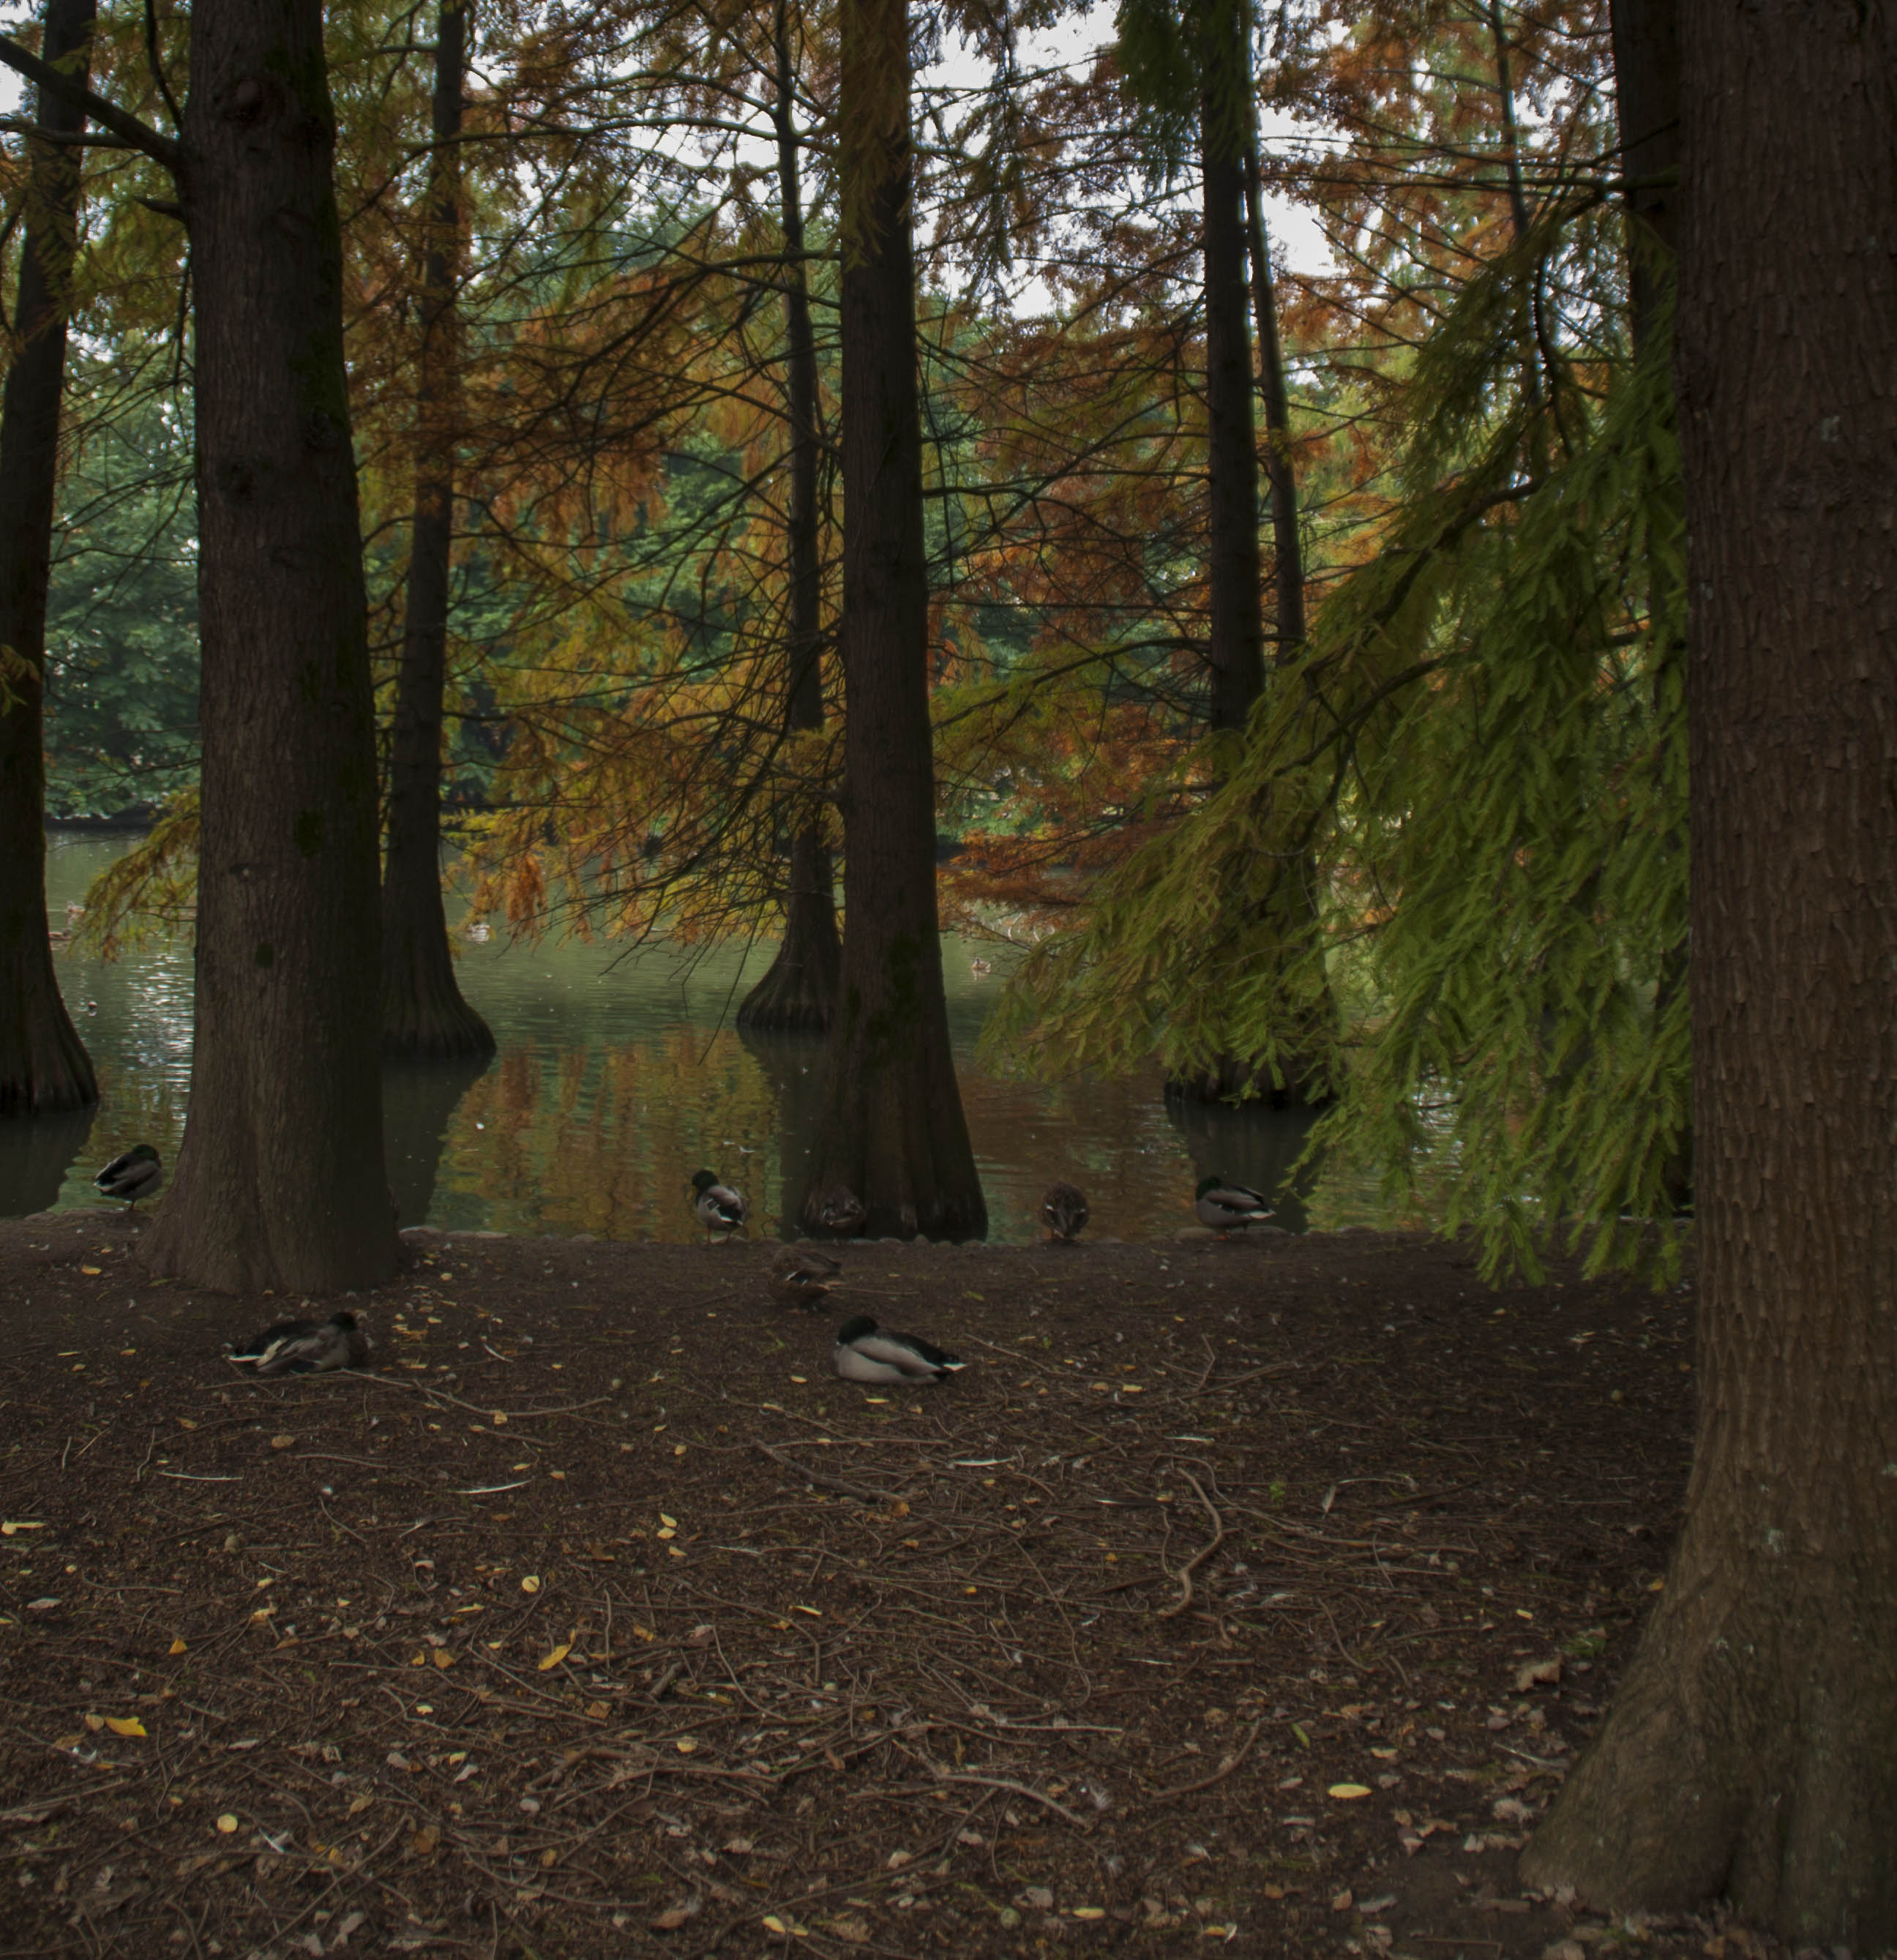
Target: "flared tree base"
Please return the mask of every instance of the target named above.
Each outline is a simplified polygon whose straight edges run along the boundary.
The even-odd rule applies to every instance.
[[[20,967],[8,985],[0,985],[0,1117],[43,1114],[87,1108],[99,1100],[96,1077],[90,1058],[68,1014],[53,972],[41,914],[38,946],[28,943],[17,959]]]
[[[1692,1911],[1717,1898],[1794,1946],[1882,1953],[1897,1945],[1897,1586],[1888,1559],[1874,1570],[1797,1556],[1762,1514],[1748,1529],[1736,1511],[1752,1501],[1738,1491],[1720,1548],[1685,1547],[1605,1726],[1520,1860],[1523,1881],[1538,1886],[1570,1885],[1593,1908],[1617,1913]]]

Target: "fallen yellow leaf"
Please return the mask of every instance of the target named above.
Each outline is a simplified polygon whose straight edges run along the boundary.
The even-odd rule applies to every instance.
[[[676,1529],[677,1524],[677,1519],[665,1513],[659,1513],[660,1521],[662,1526]]]
[[[0,1521],[0,1536],[10,1537],[21,1531],[38,1530],[46,1528],[41,1521]]]
[[[445,1670],[454,1666],[454,1656],[446,1649],[438,1649],[432,1651],[432,1659],[434,1666],[439,1670]]]
[[[563,1642],[553,1647],[538,1663],[539,1671],[549,1671],[565,1660],[571,1651],[571,1643]]]
[[[359,1794],[352,1799],[349,1807],[347,1814],[349,1817],[354,1818],[372,1806],[374,1799],[368,1795]]]
[[[174,1637],[168,1650],[169,1656],[174,1657],[187,1652],[187,1644],[182,1637]]]
[[[608,1705],[602,1701],[596,1701],[588,1704],[584,1712],[589,1720],[605,1720],[610,1712]]]
[[[82,1265],[80,1269],[82,1274],[89,1276],[100,1276],[103,1269],[95,1266]]]
[[[216,1818],[215,1827],[219,1834],[234,1834],[239,1828],[239,1819],[234,1813],[224,1812]]]
[[[1327,1793],[1332,1798],[1342,1801],[1354,1801],[1368,1796],[1372,1793],[1369,1787],[1359,1783],[1345,1782],[1329,1786]]]
[[[542,1581],[537,1575],[530,1574],[524,1577],[520,1582],[520,1590],[530,1595],[536,1593],[541,1589]]]
[[[695,1752],[699,1745],[695,1739],[688,1737],[681,1737],[675,1739],[675,1748],[679,1753],[687,1755]]]
[[[107,1717],[105,1725],[114,1735],[124,1738],[145,1738],[148,1732],[141,1720],[135,1717]]]

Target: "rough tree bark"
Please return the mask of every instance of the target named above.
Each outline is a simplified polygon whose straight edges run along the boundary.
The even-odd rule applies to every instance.
[[[1897,447],[1889,322],[1897,313],[1897,24],[1884,6],[1687,0],[1681,10],[1682,183],[1676,358],[1689,536],[1692,1001],[1700,1259],[1700,1411],[1684,1527],[1661,1597],[1605,1726],[1523,1858],[1524,1875],[1614,1908],[1687,1907],[1717,1895],[1792,1944],[1879,1952],[1897,1943],[1897,559],[1890,460]]]
[[[1258,460],[1250,340],[1247,325],[1246,237],[1244,205],[1246,121],[1229,81],[1232,37],[1208,26],[1206,73],[1228,78],[1217,86],[1208,80],[1202,102],[1202,248],[1208,429],[1209,721],[1214,730],[1241,730],[1263,687],[1262,572],[1259,539]],[[1229,25],[1230,14],[1213,8],[1208,19]]]
[[[460,328],[457,288],[461,262],[460,156],[468,9],[464,0],[447,0],[438,13],[432,105],[433,154],[425,215],[417,393],[416,473],[403,649],[391,733],[387,843],[381,896],[381,1045],[384,1055],[408,1058],[479,1056],[493,1052],[496,1042],[485,1022],[461,995],[449,946],[441,886],[440,791],[458,411]]]
[[[1663,303],[1677,246],[1677,173],[1679,164],[1680,56],[1679,35],[1679,0],[1612,0],[1609,8],[1622,168],[1628,184],[1623,200],[1629,219],[1629,274],[1633,336],[1636,351],[1644,344]]]
[[[785,259],[786,370],[791,486],[787,524],[790,577],[785,718],[787,732],[815,730],[823,727],[821,595],[818,488],[817,366],[808,291],[795,109],[795,70],[788,0],[776,0],[773,19],[775,78],[775,123]],[[737,1010],[737,1026],[787,1032],[823,1032],[829,1026],[841,964],[831,854],[814,808],[793,829],[783,937],[770,969]]]
[[[839,998],[830,1032],[822,1115],[800,1210],[810,1230],[822,1194],[832,1183],[845,1184],[864,1201],[871,1235],[980,1236],[987,1218],[952,1061],[942,975],[937,896],[932,744],[928,709],[928,620],[910,202],[909,49],[906,0],[845,0],[839,113],[842,202],[842,361],[845,522],[842,647],[845,685],[845,934]]]
[[[0,404],[0,1116],[78,1108],[97,1100],[94,1068],[62,1000],[49,940],[46,910],[43,730],[45,632],[69,296],[80,191],[80,151],[76,145],[33,142],[14,320],[16,348]],[[42,53],[84,81],[96,0],[47,0]],[[74,134],[84,127],[82,110],[41,89],[36,122],[49,132]]]
[[[1263,216],[1259,166],[1255,129],[1249,132],[1245,159],[1245,215],[1259,352],[1259,372],[1266,419],[1265,463],[1274,546],[1276,638],[1281,658],[1307,638],[1305,593],[1295,471],[1291,445],[1288,389],[1279,328],[1276,291]]]
[[[202,650],[202,835],[190,1109],[170,1193],[144,1245],[153,1268],[211,1287],[314,1293],[374,1284],[395,1269],[396,1242],[384,1169],[380,1106],[376,765],[358,508],[343,358],[340,237],[332,175],[334,122],[324,63],[320,0],[198,0],[193,8],[182,184],[193,253]]]

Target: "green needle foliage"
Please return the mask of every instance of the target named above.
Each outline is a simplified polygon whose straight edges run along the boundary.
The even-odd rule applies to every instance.
[[[993,1048],[1039,1072],[1134,1067],[1157,1053],[1170,1071],[1193,1071],[1230,1052],[1287,1059],[1322,1032],[1310,1008],[1327,976],[1351,1010],[1328,1055],[1337,1101],[1313,1133],[1310,1151],[1376,1168],[1389,1196],[1450,1230],[1475,1227],[1486,1271],[1536,1268],[1538,1248],[1585,1244],[1591,1269],[1676,1257],[1670,1230],[1690,1122],[1685,988],[1686,794],[1679,471],[1664,334],[1655,334],[1635,364],[1617,347],[1568,358],[1523,342],[1526,294],[1560,237],[1552,219],[1469,284],[1409,375],[1399,493],[1377,553],[1332,587],[1307,648],[1281,667],[1238,752],[1220,755],[1201,805],[1101,881],[1083,929],[1046,940],[1023,964],[988,1036]],[[1314,897],[1322,928],[1315,946],[1291,929]]]

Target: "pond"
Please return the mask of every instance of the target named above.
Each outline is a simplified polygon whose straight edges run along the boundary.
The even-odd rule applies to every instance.
[[[729,1017],[771,956],[769,946],[682,961],[675,951],[571,940],[513,943],[498,930],[482,943],[459,935],[460,984],[495,1032],[499,1052],[485,1064],[391,1068],[385,1073],[385,1128],[390,1182],[405,1224],[676,1241],[695,1236],[687,1181],[700,1166],[711,1166],[750,1196],[755,1226],[775,1232],[788,1194],[794,1201],[815,1109],[819,1043],[737,1033]],[[1005,971],[995,949],[947,939],[944,944],[950,1017],[962,1093],[996,1239],[1035,1236],[1041,1193],[1055,1176],[1081,1185],[1092,1206],[1090,1236],[1154,1239],[1191,1223],[1193,1185],[1211,1169],[1278,1199],[1280,1221],[1294,1229],[1392,1222],[1371,1186],[1337,1178],[1300,1195],[1284,1188],[1310,1119],[1302,1114],[1167,1103],[1157,1070],[1128,1080],[1028,1084],[998,1076],[976,1058],[976,1039]],[[97,1070],[102,1100],[91,1112],[0,1122],[0,1216],[99,1203],[88,1179],[100,1163],[140,1140],[173,1160],[189,1099],[193,967],[187,944],[143,947],[110,964],[62,950],[57,963],[66,999]],[[56,928],[123,842],[62,836],[49,842],[49,902]]]

